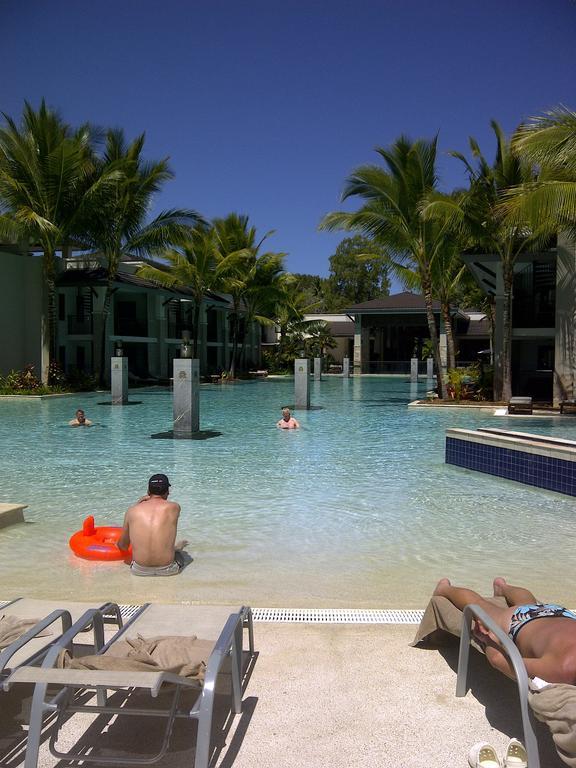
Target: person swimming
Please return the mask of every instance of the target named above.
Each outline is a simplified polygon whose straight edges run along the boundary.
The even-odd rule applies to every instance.
[[[68,422],[70,426],[75,426],[73,427],[82,426],[92,426],[93,422],[86,418],[84,410],[78,408],[73,419]]]
[[[290,410],[287,406],[282,409],[282,417],[277,423],[277,427],[283,429],[295,429],[300,427],[299,423],[293,416],[292,418]]]

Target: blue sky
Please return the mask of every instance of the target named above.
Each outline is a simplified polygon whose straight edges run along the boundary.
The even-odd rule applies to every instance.
[[[169,157],[176,178],[167,184],[155,208],[190,207],[211,218],[236,211],[248,214],[260,233],[276,230],[268,248],[289,253],[285,266],[291,271],[327,275],[329,257],[344,235],[317,232],[318,222],[327,211],[338,209],[344,179],[357,165],[378,161],[373,147],[391,144],[402,132],[414,138],[439,135],[441,184],[446,190],[465,183],[459,162],[445,155],[450,148],[466,152],[468,135],[474,135],[490,158],[494,150],[489,121],[494,117],[510,132],[521,120],[562,103],[576,110],[575,4],[573,0],[310,0],[165,0],[161,3],[146,0],[26,0],[1,0],[0,5],[0,110],[18,117],[25,99],[36,105],[43,96],[71,125],[90,120],[98,125],[123,127],[129,138],[146,131],[146,154],[151,158]]]

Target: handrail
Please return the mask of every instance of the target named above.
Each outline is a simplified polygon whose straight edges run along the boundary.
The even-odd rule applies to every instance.
[[[477,618],[496,636],[511,664],[514,670],[519,695],[525,747],[527,751],[529,768],[540,768],[538,745],[530,718],[528,706],[528,695],[529,689],[527,672],[521,655],[513,641],[492,618],[479,605],[468,605],[463,609],[462,629],[460,641],[456,693],[456,697],[462,697],[466,695],[468,688],[468,673],[470,644],[472,636],[471,630],[473,619]]]

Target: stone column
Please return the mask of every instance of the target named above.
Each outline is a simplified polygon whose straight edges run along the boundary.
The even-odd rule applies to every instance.
[[[111,359],[111,401],[112,405],[125,405],[128,401],[128,357],[113,356]]]
[[[410,382],[417,382],[418,378],[418,358],[411,358],[410,365]]]
[[[429,357],[426,362],[427,364],[427,377],[428,381],[433,379],[434,366],[434,362],[433,358]]]
[[[294,364],[295,368],[295,409],[302,410],[308,410],[310,407],[310,361],[307,359],[296,359]]]
[[[314,357],[314,380],[319,381],[321,380],[322,364],[322,358],[318,357]]]
[[[345,378],[349,378],[350,374],[350,360],[347,356],[343,358],[342,369],[343,377]]]
[[[354,366],[354,371],[358,373],[362,373],[363,354],[362,333],[362,315],[357,315],[355,319],[354,342],[353,362]]]
[[[185,359],[175,358],[173,362],[173,400],[174,438],[190,438],[192,434],[199,431],[199,359]]]

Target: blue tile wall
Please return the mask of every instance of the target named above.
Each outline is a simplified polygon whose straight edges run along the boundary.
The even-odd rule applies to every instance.
[[[446,463],[482,472],[573,496],[576,496],[576,463],[546,456],[537,455],[516,450],[447,437],[445,459]]]

